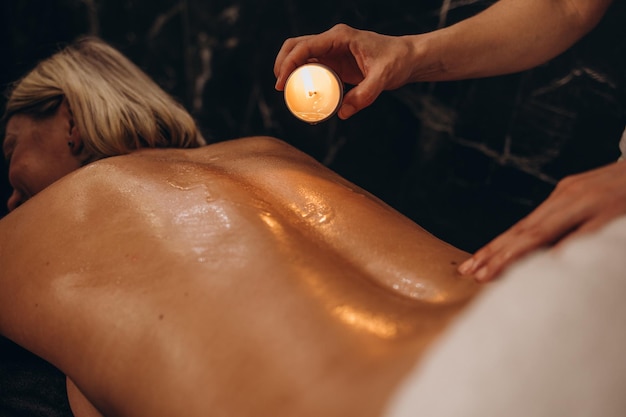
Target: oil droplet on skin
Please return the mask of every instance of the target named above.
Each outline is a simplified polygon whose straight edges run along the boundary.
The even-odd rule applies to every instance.
[[[398,282],[394,283],[391,287],[395,291],[416,300],[426,301],[435,303],[439,303],[445,301],[445,296],[439,291],[426,285],[422,281],[404,277]]]
[[[181,181],[177,179],[169,179],[165,182],[172,187],[182,191],[189,191],[202,190],[205,196],[204,200],[208,203],[211,203],[215,201],[215,199],[209,191],[205,183],[191,182],[187,182]]]
[[[166,182],[171,186],[177,189],[185,191],[190,189],[186,186],[180,185],[171,180],[168,179]]]
[[[173,179],[169,179],[165,181],[171,186],[175,188],[180,190],[187,191],[200,188],[205,186],[204,184],[198,183],[187,184],[183,184],[179,181],[171,180]]]
[[[309,202],[301,206],[294,206],[293,208],[298,214],[302,218],[309,223],[314,224],[324,224],[329,222],[332,218],[334,214],[334,210],[329,206],[325,204],[313,202]]]
[[[192,191],[200,189],[203,189],[206,195],[206,199],[209,203],[214,200],[209,191],[204,177],[198,177],[198,167],[186,164],[180,164],[175,169],[174,173],[166,179],[166,183],[172,187],[184,191]]]

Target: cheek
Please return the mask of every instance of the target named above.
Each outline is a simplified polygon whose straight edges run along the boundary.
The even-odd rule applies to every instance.
[[[19,158],[12,158],[9,169],[9,180],[13,188],[20,191],[29,196],[32,196],[44,189],[57,179],[44,164],[35,160],[31,162],[30,158]]]

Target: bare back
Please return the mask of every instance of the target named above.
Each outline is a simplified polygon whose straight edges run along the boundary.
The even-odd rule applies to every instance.
[[[190,150],[148,150],[100,161],[70,174],[0,221],[0,332],[61,368],[105,415],[138,416],[207,415],[270,416],[378,416],[389,396],[426,347],[477,291],[475,283],[459,278],[455,266],[468,255],[434,237],[396,211],[288,145],[270,138],[247,138]]]

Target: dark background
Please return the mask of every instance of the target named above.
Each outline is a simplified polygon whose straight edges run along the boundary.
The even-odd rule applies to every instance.
[[[307,2],[294,0],[273,1],[261,0],[222,1],[192,0],[54,0],[42,1],[12,0],[2,1],[0,28],[0,85],[4,89],[38,61],[81,34],[96,34],[120,49],[192,112],[208,139],[219,141],[249,135],[272,135],[289,142],[393,206],[442,239],[471,252],[535,208],[564,176],[614,161],[619,155],[617,145],[626,121],[626,2],[617,0],[598,27],[571,50],[530,72],[470,81],[414,84],[382,95],[375,104],[345,122],[336,118],[312,127],[289,115],[281,93],[274,90],[273,61],[283,41],[289,37],[324,31],[339,22],[388,34],[409,34],[429,31],[473,15],[494,2],[477,0],[369,1],[320,0]],[[2,165],[1,200],[5,202],[10,189]]]

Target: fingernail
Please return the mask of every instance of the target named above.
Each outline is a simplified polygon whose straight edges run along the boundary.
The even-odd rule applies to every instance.
[[[346,104],[341,107],[341,108],[339,112],[339,117],[342,119],[346,119],[353,115],[355,111],[355,108],[350,105]]]
[[[486,266],[484,266],[478,270],[475,274],[476,279],[480,281],[482,281],[486,279],[488,274],[488,270]]]
[[[459,266],[458,270],[461,274],[466,275],[470,272],[473,267],[474,263],[474,262],[473,258],[470,258],[465,261]]]

